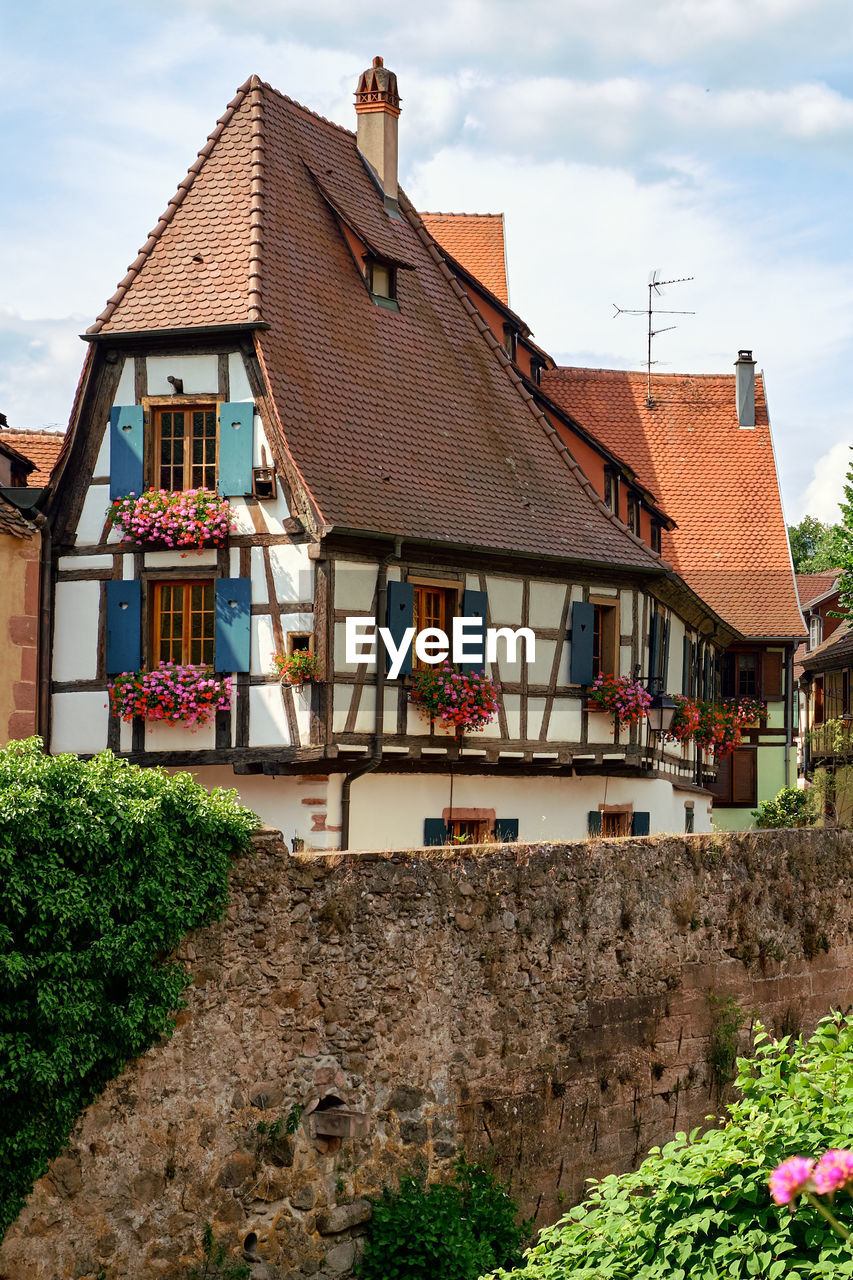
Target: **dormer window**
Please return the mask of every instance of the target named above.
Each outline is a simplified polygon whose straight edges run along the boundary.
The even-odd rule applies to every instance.
[[[609,468],[605,468],[604,477],[604,503],[613,513],[618,514],[619,479],[617,473],[613,470]]]
[[[809,648],[814,649],[822,642],[823,628],[823,620],[821,616],[817,614],[812,614],[809,620]]]
[[[374,303],[392,310],[400,310],[396,299],[397,287],[397,275],[396,268],[388,263],[375,258],[368,257],[365,261],[366,283]]]
[[[505,324],[503,328],[504,338],[503,345],[507,354],[512,361],[516,361],[518,332],[512,325]]]
[[[627,528],[638,537],[640,536],[640,505],[638,497],[635,493],[629,491],[627,503]]]
[[[659,522],[653,520],[651,524],[650,543],[652,550],[660,554],[661,552],[661,526]]]

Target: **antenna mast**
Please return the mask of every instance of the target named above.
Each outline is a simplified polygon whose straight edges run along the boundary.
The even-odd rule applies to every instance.
[[[646,315],[648,320],[647,351],[647,404],[650,408],[653,404],[651,392],[651,365],[658,362],[652,360],[652,339],[659,334],[673,329],[678,326],[670,325],[657,329],[653,329],[653,317],[657,314],[692,315],[696,312],[654,308],[653,299],[664,295],[664,286],[691,281],[695,277],[686,277],[667,280],[660,280],[660,268],[650,272],[648,284],[648,306],[644,309],[623,309],[614,304],[614,318],[620,314],[637,315]]]

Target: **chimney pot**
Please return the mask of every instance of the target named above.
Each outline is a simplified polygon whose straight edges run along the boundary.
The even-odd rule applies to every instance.
[[[739,428],[755,428],[755,363],[751,349],[740,349],[735,363],[736,377],[735,389],[736,393],[736,404]]]
[[[400,102],[396,75],[384,67],[382,56],[373,58],[373,65],[360,75],[355,95],[355,108],[357,115],[357,148],[375,175],[382,191],[386,209],[393,215],[398,215],[398,120],[400,113]]]

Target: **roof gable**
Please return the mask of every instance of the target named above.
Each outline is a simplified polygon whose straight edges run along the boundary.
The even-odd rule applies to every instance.
[[[438,243],[445,250],[504,304],[508,305],[508,291],[503,214],[422,213],[421,217],[425,227]]]
[[[616,453],[629,459],[678,527],[663,533],[663,553],[697,593],[748,637],[800,636],[804,633],[783,514],[762,377],[755,382],[755,429],[738,427],[733,376],[654,374],[652,406],[647,404],[647,375],[643,372],[573,368],[561,368],[541,374],[544,391]]]
[[[29,464],[29,472],[27,478],[27,487],[42,487],[47,486],[65,440],[65,433],[32,430],[6,427],[0,430],[0,443],[24,458]]]

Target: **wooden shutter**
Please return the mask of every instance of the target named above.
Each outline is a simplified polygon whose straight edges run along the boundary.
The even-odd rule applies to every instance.
[[[589,686],[593,680],[593,643],[595,608],[593,604],[575,601],[572,605],[571,620],[571,642],[570,683]]]
[[[495,819],[495,838],[500,841],[505,842],[517,841],[519,833],[519,819]]]
[[[222,672],[248,672],[250,668],[251,644],[251,580],[247,578],[216,579],[215,588],[216,620],[215,625],[215,670]]]
[[[691,641],[686,634],[683,640],[682,665],[682,679],[681,688],[682,696],[686,697],[690,695],[690,676],[692,649]]]
[[[243,402],[222,403],[219,408],[219,445],[218,490],[222,496],[243,496],[252,492],[254,404]]]
[[[602,816],[600,810],[588,811],[588,834],[591,836],[600,836],[602,827]]]
[[[663,658],[661,674],[663,681],[662,689],[665,690],[668,683],[669,656],[670,650],[670,637],[671,621],[668,616],[663,622]]]
[[[424,847],[445,845],[448,841],[448,832],[443,818],[427,818],[424,822]]]
[[[141,581],[107,580],[106,587],[107,623],[106,628],[106,675],[115,675],[123,672],[138,671],[141,667]]]
[[[659,677],[661,673],[660,669],[663,656],[663,616],[655,611],[652,616],[649,641],[649,669],[648,673],[650,679]]]
[[[743,805],[753,805],[757,803],[756,790],[756,768],[757,752],[751,749],[739,749],[732,753],[732,803]]]
[[[110,411],[110,499],[126,497],[131,494],[139,495],[143,492],[144,484],[143,459],[144,455],[144,434],[143,409],[141,405],[114,406]]]
[[[480,620],[479,635],[479,648],[480,658],[468,662],[460,663],[460,669],[464,671],[474,671],[482,673],[484,670],[485,656],[486,625],[488,606],[488,597],[486,592],[470,590],[464,590],[462,597],[462,616],[469,618],[476,618]],[[478,647],[473,627],[468,634],[473,637],[466,646],[467,650],[477,652]]]
[[[760,695],[767,700],[779,700],[783,698],[783,653],[776,651],[766,651],[762,654]]]
[[[650,812],[634,812],[632,816],[631,825],[631,834],[634,836],[645,836],[649,834],[650,830]]]
[[[399,647],[406,630],[414,625],[414,586],[407,582],[389,581],[387,585],[386,614],[386,625],[394,641],[395,646]],[[412,673],[412,650],[410,646],[404,657],[400,670],[400,676]],[[385,653],[386,671],[390,668],[391,658],[386,649]]]
[[[705,784],[707,788],[720,802],[731,803],[732,757],[727,756],[717,762],[717,780]]]

